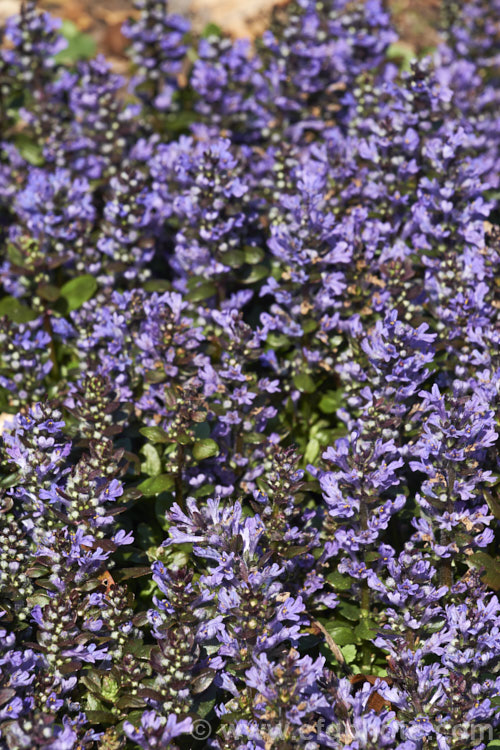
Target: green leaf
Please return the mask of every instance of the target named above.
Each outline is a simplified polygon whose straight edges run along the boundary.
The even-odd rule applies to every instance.
[[[96,711],[100,710],[104,710],[103,703],[96,696],[91,693],[87,693],[86,698],[86,703],[85,710],[86,712],[92,710]],[[83,677],[81,677],[82,683],[83,681]]]
[[[284,334],[270,332],[267,337],[267,342],[271,350],[276,350],[282,348],[286,346],[290,346],[290,341],[288,337]]]
[[[71,661],[66,661],[60,668],[62,674],[66,675],[67,674],[73,674],[77,672],[81,669],[82,665],[81,661],[74,659],[69,660]]]
[[[196,302],[204,300],[216,294],[216,289],[215,284],[211,281],[204,281],[197,286],[191,289],[186,295],[186,299],[193,302]]]
[[[119,692],[119,683],[111,677],[107,675],[103,678],[101,685],[101,694],[104,700],[111,702],[114,702]]]
[[[261,248],[252,246],[246,246],[244,249],[244,254],[245,262],[251,265],[254,265],[258,263],[264,258],[265,254]]]
[[[322,621],[322,624],[338,646],[344,646],[353,643],[354,637],[354,630],[349,627],[332,623],[327,621]]]
[[[210,21],[203,29],[201,33],[201,37],[206,39],[212,36],[221,37],[222,35],[222,29],[216,24]]]
[[[44,159],[41,147],[36,143],[25,133],[18,133],[14,139],[14,143],[20,154],[28,163],[34,166],[40,166],[44,164]]]
[[[140,638],[138,639],[134,639],[127,642],[127,650],[138,658],[144,660],[149,660],[153,646],[150,644],[144,644]],[[139,614],[139,619],[144,615],[146,615],[144,622],[141,624],[145,624],[148,622],[147,615],[144,611]],[[141,626],[134,617],[134,624]]]
[[[145,459],[141,464],[141,473],[147,474],[149,476],[158,476],[161,472],[161,460],[156,449],[149,443],[147,443],[142,447],[140,452],[144,455]]]
[[[370,670],[373,675],[377,677],[385,678],[388,676],[386,667],[382,665],[373,664],[370,666]]]
[[[353,581],[349,576],[341,574],[337,571],[334,571],[326,576],[326,580],[332,584],[335,590],[348,590],[351,588]]]
[[[145,291],[152,292],[162,292],[167,291],[171,289],[171,284],[167,280],[159,279],[146,281],[143,286]]]
[[[338,611],[347,619],[354,621],[358,621],[360,618],[360,610],[358,606],[344,601],[340,601],[336,609],[336,613]]]
[[[485,190],[484,193],[485,197],[488,201],[492,201],[497,202],[500,198],[500,190]],[[497,277],[495,280],[495,284],[500,287],[500,279]]]
[[[176,544],[176,549],[172,548],[167,549],[166,554],[166,564],[169,569],[182,567],[186,566],[189,562],[192,551],[192,544],[185,544]]]
[[[319,454],[320,449],[320,445],[319,441],[315,438],[311,438],[308,443],[306,449],[304,456],[304,460],[308,463],[314,463]]]
[[[37,592],[31,596],[27,597],[27,603],[30,608],[34,607],[34,606],[38,605],[42,607],[46,606],[50,601],[50,597],[48,595],[41,592]]]
[[[7,701],[9,701],[16,696],[17,691],[12,688],[3,688],[1,689],[0,690],[0,705],[4,705]]]
[[[82,675],[80,679],[82,683],[86,686],[91,693],[97,693],[101,691],[101,681],[100,677],[96,674],[92,672],[87,673]]]
[[[120,709],[131,708],[138,708],[146,706],[146,701],[138,696],[128,695],[124,695],[116,702],[116,706]]]
[[[26,571],[26,575],[31,578],[40,578],[48,573],[48,569],[46,566],[38,565],[34,565],[25,569]]]
[[[498,498],[494,496],[491,492],[485,489],[483,491],[487,501],[489,507],[495,518],[500,519],[500,502]]]
[[[341,647],[341,650],[347,664],[354,662],[356,658],[356,646],[352,644],[348,644]]]
[[[241,717],[241,711],[232,711],[234,712],[227,713],[222,715],[220,720],[222,724],[227,724],[238,721]]]
[[[313,320],[315,319],[305,319],[303,323],[302,324],[302,329],[305,334],[310,333],[318,329],[319,326],[317,321]]]
[[[427,625],[427,629],[429,633],[436,633],[442,630],[445,625],[447,621],[446,621],[445,617],[440,617],[431,621]]]
[[[211,712],[217,701],[215,696],[207,700],[201,701],[196,703],[194,708],[198,716],[202,718],[207,716]],[[207,694],[210,695],[210,693]]]
[[[310,547],[307,545],[293,545],[287,549],[282,553],[285,558],[290,559],[296,557],[305,553],[309,551]]]
[[[62,297],[66,300],[69,311],[75,310],[81,307],[87,301],[91,298],[98,288],[97,280],[91,274],[86,274],[72,279],[62,286],[60,292]]]
[[[22,303],[17,298],[10,296],[6,296],[0,302],[0,317],[6,316],[15,323],[25,323],[34,320],[38,317],[36,313]]]
[[[374,623],[366,619],[362,619],[360,623],[356,626],[355,631],[357,638],[364,640],[371,640],[376,637],[377,629]]]
[[[166,491],[170,491],[174,486],[174,477],[170,474],[160,474],[160,475],[153,477],[147,479],[137,486],[143,496],[148,497],[154,496]]]
[[[191,417],[193,422],[194,422],[198,425],[204,424],[206,419],[207,414],[207,410],[197,410],[199,411],[192,412]]]
[[[245,443],[254,444],[258,445],[266,441],[266,437],[262,433],[252,432],[248,432],[250,433],[245,433],[244,438]]]
[[[162,494],[156,498],[155,503],[155,515],[158,522],[161,527],[164,531],[167,531],[169,527],[169,523],[166,516],[167,512],[170,508],[172,504],[172,495],[168,494]]]
[[[232,268],[238,268],[242,266],[245,262],[245,253],[241,250],[233,249],[235,250],[230,250],[222,255],[221,259],[224,264],[229,266]]]
[[[326,394],[321,397],[319,404],[319,408],[323,413],[327,414],[331,414],[336,412],[340,407],[342,403],[343,399],[343,390],[339,390],[335,391],[328,390]]]
[[[37,287],[37,293],[41,298],[46,300],[50,302],[56,302],[60,295],[60,291],[59,288],[53,285],[49,284],[42,284]]]
[[[160,427],[156,426],[151,426],[139,429],[140,434],[144,436],[152,443],[168,443],[172,441],[169,438],[167,433]]]
[[[399,40],[389,45],[386,53],[387,59],[398,63],[401,69],[406,71],[411,69],[411,61],[415,59],[416,55],[413,46],[406,42]]]
[[[8,257],[13,264],[18,266],[23,267],[26,259],[24,254],[23,254],[18,247],[11,243],[7,243],[6,248],[6,252]],[[31,248],[31,246],[36,247],[37,244],[34,240],[30,239],[23,243],[23,247],[29,252]]]
[[[252,269],[247,277],[245,278],[243,283],[248,284],[252,284],[257,282],[261,280],[269,275],[269,270],[267,266],[263,265],[255,265]]]
[[[200,423],[195,424],[193,431],[194,435],[197,440],[201,440],[209,437],[211,430],[210,424],[205,421]]]
[[[163,382],[166,378],[166,372],[162,369],[160,370],[150,370],[145,372],[144,377],[146,382],[152,383],[156,383]]]
[[[13,487],[18,483],[21,476],[21,472],[16,472],[3,476],[0,480],[0,487],[7,488]],[[3,428],[5,431],[5,422]]]
[[[192,680],[191,685],[192,692],[195,694],[198,694],[203,692],[211,685],[214,680],[215,676],[215,671],[208,668],[199,674]]]
[[[115,716],[111,711],[99,710],[86,710],[85,714],[88,720],[91,725],[102,724],[114,724],[116,720]]]
[[[150,567],[142,566],[137,566],[133,567],[127,568],[122,568],[118,571],[114,573],[116,580],[121,581],[127,580],[135,578],[139,578],[151,574],[151,570]]]
[[[500,562],[495,559],[485,552],[478,551],[467,558],[467,564],[472,565],[479,568],[484,567],[485,571],[482,576],[482,580],[491,588],[495,590],[500,590]]]
[[[198,487],[194,492],[194,496],[198,498],[207,497],[211,496],[215,488],[213,484],[209,483],[207,484],[203,484]]]
[[[217,444],[213,439],[208,438],[195,442],[193,448],[193,455],[196,460],[202,460],[219,455],[219,448]]]
[[[298,390],[304,393],[313,393],[317,389],[313,379],[308,373],[299,373],[293,377],[293,382]]]
[[[74,63],[80,60],[89,59],[95,57],[97,48],[96,44],[92,36],[81,33],[77,26],[70,21],[65,19],[62,23],[61,29],[61,33],[66,39],[68,43],[65,49],[60,52],[55,56],[55,60],[60,63]]]

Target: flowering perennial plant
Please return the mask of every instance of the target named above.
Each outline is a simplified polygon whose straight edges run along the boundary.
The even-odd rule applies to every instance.
[[[275,10],[269,29],[253,43],[226,38],[214,27],[196,39],[184,18],[170,14],[165,0],[137,0],[136,14],[122,29],[129,42],[130,76],[117,76],[102,57],[84,60],[66,40],[58,22],[26,0],[0,36],[0,750],[154,749],[276,750],[478,750],[500,747],[500,588],[498,435],[500,422],[500,192],[500,7],[497,0],[442,1],[441,44],[427,58],[401,61],[391,19],[378,0],[295,0]]]

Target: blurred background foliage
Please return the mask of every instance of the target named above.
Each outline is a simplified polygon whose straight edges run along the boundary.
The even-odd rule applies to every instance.
[[[71,44],[65,54],[74,58],[91,57],[95,51],[103,54],[110,60],[115,71],[121,73],[127,72],[125,53],[127,41],[121,32],[121,26],[127,18],[134,15],[133,0],[39,0],[40,7],[65,20],[64,33]],[[200,32],[209,24],[215,24],[235,37],[253,37],[259,34],[266,28],[272,6],[287,4],[285,0],[169,0],[168,4],[171,11],[188,16],[192,22],[194,29]],[[435,46],[437,39],[435,28],[441,0],[385,0],[401,37],[394,54],[411,58],[416,53],[422,53]],[[0,24],[9,16],[19,11],[21,0],[0,0]]]

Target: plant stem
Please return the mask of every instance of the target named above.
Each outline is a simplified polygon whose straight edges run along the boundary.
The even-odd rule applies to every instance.
[[[50,338],[49,350],[50,352],[50,358],[53,364],[53,370],[52,372],[55,378],[55,379],[59,379],[60,375],[59,365],[57,359],[54,341],[53,338],[53,331],[51,323],[50,316],[45,312],[43,323],[43,327],[45,331],[49,334]]]
[[[365,618],[369,616],[370,608],[370,590],[366,579],[362,579],[361,586],[361,616]],[[360,500],[360,522],[361,528],[364,532],[368,527],[368,510],[363,494]],[[366,565],[364,552],[361,552],[361,561]]]
[[[452,560],[449,556],[448,558],[441,558],[439,569],[439,573],[440,585],[444,585],[450,588],[453,584]],[[451,515],[453,511],[453,492],[455,481],[455,472],[451,465],[448,465],[447,478],[447,493],[446,510]],[[448,532],[444,529],[441,530],[440,539],[441,545],[445,546],[450,544],[451,540]]]
[[[184,445],[178,444],[177,457],[177,473],[175,479],[175,497],[176,501],[181,508],[181,509],[185,510],[184,504],[183,493],[183,489],[182,472],[184,463],[185,455],[185,450]]]

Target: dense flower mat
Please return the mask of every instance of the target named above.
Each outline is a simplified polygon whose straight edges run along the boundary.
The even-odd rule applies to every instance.
[[[73,60],[54,20],[29,2],[7,25],[0,54],[0,408],[6,420],[1,448],[0,748],[9,749],[214,748],[220,750],[351,748],[415,750],[500,748],[500,631],[498,530],[498,437],[500,365],[500,235],[496,205],[500,179],[499,0],[443,4],[442,44],[431,57],[407,63],[379,1],[302,0],[276,12],[272,27],[255,44],[225,39],[213,28],[196,41],[183,18],[168,15],[164,1],[140,0],[141,15],[124,29],[130,40],[131,79],[112,74],[104,59]]]

